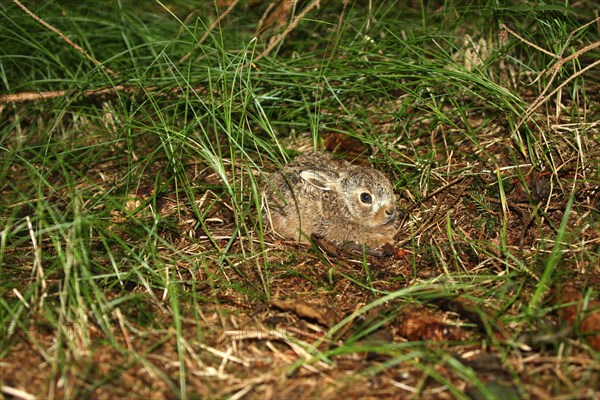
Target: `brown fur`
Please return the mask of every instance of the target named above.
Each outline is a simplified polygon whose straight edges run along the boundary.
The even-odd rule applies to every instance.
[[[374,169],[353,165],[345,161],[332,159],[321,153],[309,153],[295,159],[282,170],[272,174],[264,184],[263,203],[263,218],[267,220],[273,231],[284,238],[306,242],[312,233],[335,243],[356,242],[375,248],[380,247],[387,243],[393,243],[397,227],[395,197],[391,183],[382,173]],[[370,195],[371,203],[367,202]]]

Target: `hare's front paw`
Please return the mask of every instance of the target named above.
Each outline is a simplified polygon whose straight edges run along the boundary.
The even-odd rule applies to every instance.
[[[376,234],[378,235],[374,234],[365,238],[365,242],[367,246],[374,249],[381,248],[385,245],[388,244],[394,245],[394,241],[393,237],[382,235]]]
[[[397,224],[388,224],[378,228],[376,231],[365,232],[364,241],[369,247],[374,248],[380,248],[387,244],[395,244],[395,235],[397,231]]]

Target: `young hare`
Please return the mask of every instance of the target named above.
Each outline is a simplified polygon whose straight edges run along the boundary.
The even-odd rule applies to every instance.
[[[395,198],[392,185],[383,173],[373,169],[350,164],[345,161],[332,159],[322,153],[309,153],[295,159],[282,170],[272,174],[265,183],[263,197],[263,216],[274,232],[287,239],[307,242],[309,237],[314,234],[338,244],[350,242],[365,244],[373,249],[394,242],[394,235],[397,228]]]

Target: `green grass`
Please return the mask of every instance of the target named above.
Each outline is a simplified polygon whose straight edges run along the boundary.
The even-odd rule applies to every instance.
[[[322,2],[268,56],[262,53],[281,30],[272,26],[256,39],[253,34],[269,1],[242,0],[200,43],[200,39],[224,9],[215,2],[102,2],[96,7],[70,0],[23,3],[103,65],[97,66],[9,0],[0,5],[0,275],[0,386],[3,394],[54,398],[133,397],[225,398],[230,396],[335,398],[368,396],[371,390],[396,398],[594,397],[600,393],[594,333],[584,329],[585,316],[598,317],[600,215],[598,211],[600,86],[597,68],[577,74],[598,59],[598,47],[561,64],[554,81],[548,72],[559,61],[539,48],[566,57],[598,40],[597,23],[578,29],[592,20],[594,2],[478,2],[474,3],[385,1]],[[314,247],[278,241],[261,218],[261,185],[268,175],[300,153],[324,147],[331,133],[359,139],[368,161],[391,177],[404,218],[395,255],[384,259],[341,253],[338,257]],[[575,75],[559,93],[529,115],[528,108],[549,85],[547,94]],[[48,98],[9,101],[7,95],[63,91]],[[294,299],[305,308],[286,310],[269,301]],[[524,39],[509,33],[500,40],[501,23]],[[297,16],[311,1],[298,1]],[[479,360],[490,355],[498,358],[491,365]],[[323,313],[321,322],[310,317],[310,311]]]

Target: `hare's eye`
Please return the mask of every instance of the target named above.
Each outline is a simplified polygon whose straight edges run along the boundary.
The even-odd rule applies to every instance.
[[[364,192],[360,194],[360,198],[361,202],[367,204],[371,204],[372,202],[372,196],[368,193]]]

